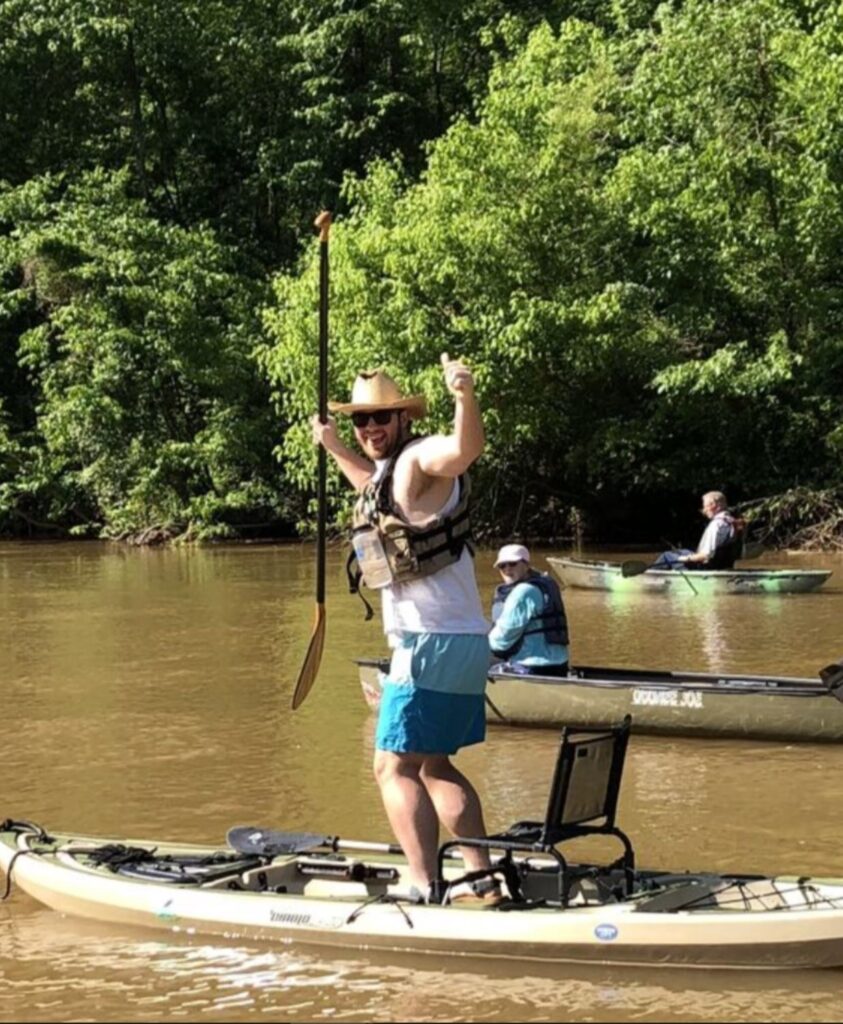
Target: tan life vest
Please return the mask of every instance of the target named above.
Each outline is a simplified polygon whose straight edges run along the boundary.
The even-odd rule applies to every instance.
[[[357,500],[353,514],[351,539],[353,550],[349,558],[348,572],[351,592],[358,592],[360,580],[369,588],[376,589],[429,576],[459,560],[465,547],[471,551],[470,482],[467,473],[458,478],[459,493],[457,505],[451,512],[419,526],[410,523],[401,516],[394,504],[392,487],[395,465],[404,445],[389,461],[378,481],[368,484]],[[352,571],[355,560],[359,571]]]

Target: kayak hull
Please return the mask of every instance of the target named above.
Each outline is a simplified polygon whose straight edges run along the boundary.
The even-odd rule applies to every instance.
[[[251,889],[257,871],[247,871],[237,877],[244,889],[232,890],[229,882],[213,882],[211,887],[125,878],[104,867],[93,867],[72,848],[127,841],[58,835],[48,844],[6,832],[0,834],[0,869],[7,875],[14,854],[26,849],[12,864],[12,882],[43,904],[59,912],[115,924],[147,927],[176,932],[359,949],[376,949],[556,963],[585,963],[774,969],[843,966],[843,881],[815,883],[790,879],[753,879],[745,885],[779,888],[784,904],[769,910],[710,909],[672,913],[647,911],[640,902],[625,901],[565,908],[502,909],[490,907],[430,906],[371,901],[390,888],[406,887],[402,859],[387,855],[377,857],[379,866],[392,866],[397,872],[395,885],[317,879],[284,893]],[[283,878],[291,885],[300,855],[276,858],[261,869],[273,882]],[[817,899],[809,906],[786,906],[791,893],[804,891],[816,884]],[[155,843],[158,853],[212,853],[219,849]],[[330,858],[335,867],[343,858]]]
[[[685,571],[649,569],[639,574],[624,577],[619,563],[581,559],[549,557],[547,561],[564,586],[621,593],[658,593],[685,596],[736,594],[790,594],[811,592],[822,586],[831,575],[831,570],[737,569],[716,571],[694,570]]]
[[[631,713],[633,732],[645,734],[837,743],[843,741],[843,705],[834,690],[818,679],[787,677],[670,672],[610,668],[572,667],[567,677],[514,674],[497,666],[490,671],[486,715],[489,724],[537,727],[610,727]],[[382,682],[390,664],[386,659],[357,659],[359,679],[364,698],[374,711],[379,705]]]

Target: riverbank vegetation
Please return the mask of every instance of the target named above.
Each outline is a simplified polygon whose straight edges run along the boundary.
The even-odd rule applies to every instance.
[[[437,368],[442,350],[471,361],[486,415],[489,447],[475,474],[480,534],[624,541],[694,540],[699,493],[723,488],[770,544],[843,547],[843,34],[836,4],[819,0],[499,2],[495,0],[316,0],[307,4],[278,0],[85,0],[0,0],[0,414],[0,533],[27,536],[106,536],[152,540],[293,535],[307,526],[315,474],[308,420],[316,400],[317,267],[311,220],[322,205],[337,211],[331,242],[331,391],[344,397],[358,369],[380,364],[430,400],[429,430],[447,425],[450,407]],[[335,477],[330,493],[335,523],[345,522],[349,495]]]

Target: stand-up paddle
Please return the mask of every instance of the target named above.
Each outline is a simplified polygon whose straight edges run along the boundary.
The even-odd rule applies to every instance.
[[[297,709],[307,697],[315,681],[321,662],[326,627],[325,590],[326,521],[327,515],[326,481],[327,469],[326,452],[324,446],[318,445],[318,498],[316,592],[315,618],[310,643],[296,683],[292,701],[292,709]],[[320,298],[319,321],[319,418],[321,423],[327,423],[328,355],[328,246],[331,217],[329,212],[322,212],[314,223],[320,234]]]

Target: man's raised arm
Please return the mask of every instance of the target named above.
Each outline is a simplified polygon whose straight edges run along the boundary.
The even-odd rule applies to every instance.
[[[485,436],[482,418],[475,393],[473,376],[467,366],[457,360],[450,360],[447,353],[442,353],[441,360],[446,384],[455,398],[455,410],[453,432],[448,435],[437,435],[426,438],[417,445],[415,454],[420,469],[428,475],[454,478],[464,473],[481,454],[485,444]]]

